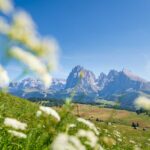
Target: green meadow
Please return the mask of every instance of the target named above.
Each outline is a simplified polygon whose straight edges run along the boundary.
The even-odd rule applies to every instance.
[[[1,93],[0,96],[0,149],[3,150],[49,150],[54,140],[58,133],[66,133],[70,135],[75,135],[79,129],[88,130],[88,127],[78,122],[77,121],[77,117],[81,117],[91,121],[95,124],[100,134],[98,136],[98,142],[104,149],[109,150],[150,150],[150,117],[143,114],[138,116],[135,112],[131,112],[123,110],[119,110],[104,108],[98,106],[75,104],[66,104],[61,107],[53,107],[57,111],[61,117],[61,121],[59,122],[51,116],[45,114],[39,117],[38,118],[36,114],[39,108],[39,104],[30,102],[26,100],[12,96],[7,94]],[[12,128],[5,126],[4,121],[5,117],[14,118],[18,120],[27,124],[27,129],[24,131],[20,131],[28,136],[25,138],[19,138],[10,134],[8,131]],[[130,126],[132,122],[138,122],[140,126],[136,129]],[[67,128],[68,124],[74,124],[77,126],[69,130],[69,132]],[[86,149],[92,150],[94,149],[86,145]]]

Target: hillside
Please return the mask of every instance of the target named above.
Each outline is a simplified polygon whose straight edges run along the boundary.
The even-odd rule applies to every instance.
[[[77,110],[77,105],[76,108],[74,111],[75,114],[78,114],[84,118],[89,119],[93,121],[100,120],[102,122],[113,122],[114,124],[121,125],[125,125],[129,127],[131,126],[132,122],[138,122],[140,126],[140,128],[146,128],[146,127],[150,129],[150,117],[149,117],[144,114],[138,115],[134,112],[132,112],[124,110],[111,109],[107,108],[103,108],[96,106],[90,105],[78,104],[78,113]]]
[[[76,120],[76,116],[79,115],[84,118],[88,119],[95,123],[100,133],[98,140],[101,145],[104,149],[119,150],[131,150],[137,147],[143,150],[150,150],[150,117],[143,115],[136,115],[135,113],[127,111],[102,108],[96,106],[86,105],[79,105],[75,104],[72,108],[67,104],[62,107],[57,107],[55,108],[59,113],[61,117],[61,122],[58,123],[55,119],[50,116],[44,115],[39,118],[37,118],[36,114],[39,107],[39,104],[32,103],[26,100],[22,99],[6,94],[0,93],[0,149],[4,150],[8,149],[13,150],[11,149],[20,150],[46,150],[50,149],[50,146],[56,135],[57,134],[62,132],[66,132],[67,125],[73,123],[78,125],[67,133],[72,135],[76,133],[79,128],[87,129],[88,128],[80,124]],[[9,128],[4,126],[4,120],[6,117],[15,118],[18,120],[27,124],[27,130],[23,132],[27,135],[27,139],[18,139],[17,137],[9,136],[11,135],[7,132]],[[131,126],[132,121],[139,123],[140,127],[137,129],[133,129]],[[146,128],[146,131],[143,131],[143,128]],[[92,150],[89,146],[87,149]]]

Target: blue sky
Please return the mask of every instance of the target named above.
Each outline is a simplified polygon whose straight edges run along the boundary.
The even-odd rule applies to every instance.
[[[39,33],[43,35],[48,35],[52,36],[57,39],[61,48],[60,63],[60,70],[54,74],[56,77],[65,78],[74,66],[79,64],[86,68],[91,70],[98,76],[101,71],[107,73],[110,69],[114,69],[121,70],[124,68],[128,68],[128,69],[149,80],[150,80],[150,11],[150,0],[14,0],[16,6],[24,9],[30,13],[37,25]]]

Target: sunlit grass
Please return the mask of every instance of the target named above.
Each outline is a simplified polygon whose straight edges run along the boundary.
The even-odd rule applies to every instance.
[[[28,150],[32,149],[41,150],[51,149],[51,145],[59,133],[63,133],[72,136],[76,136],[80,129],[87,130],[89,131],[89,127],[77,121],[77,115],[84,118],[89,119],[95,124],[99,133],[97,136],[99,144],[105,149],[112,149],[116,150],[125,149],[134,149],[138,147],[142,150],[149,150],[150,146],[149,144],[150,136],[150,130],[143,131],[143,127],[148,127],[150,120],[149,116],[139,115],[134,114],[136,113],[126,111],[114,110],[118,112],[111,119],[109,115],[103,115],[106,114],[111,114],[113,110],[112,109],[100,108],[95,106],[85,105],[79,105],[79,114],[77,114],[76,106],[77,105],[71,106],[66,105],[60,108],[55,108],[61,117],[60,121],[49,115],[43,114],[37,117],[37,112],[39,109],[39,105],[7,94],[1,93],[0,96],[0,149],[24,149]],[[8,132],[12,128],[4,126],[4,119],[7,117],[14,118],[28,125],[26,130],[22,131],[19,130],[19,132],[22,132],[27,135],[27,138],[19,138],[14,136]],[[141,120],[142,125],[137,129],[133,129],[130,124],[133,121],[137,121]],[[85,144],[86,149],[92,150],[93,148]],[[96,121],[97,117],[104,121]],[[85,139],[84,138],[80,140],[83,144]],[[124,113],[127,115],[122,115]]]

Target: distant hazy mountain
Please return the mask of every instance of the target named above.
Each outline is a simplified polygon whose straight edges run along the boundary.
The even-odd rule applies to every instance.
[[[110,96],[110,99],[112,95],[116,95],[121,94],[125,92],[137,91],[144,90],[147,85],[148,87],[149,83],[147,81],[141,78],[136,75],[135,75],[130,71],[125,69],[119,72],[114,70],[111,70],[107,76],[105,78],[105,84],[101,90],[99,92],[100,96],[104,97],[105,98],[109,98]]]
[[[80,102],[92,102],[90,103],[96,102],[97,99],[102,99],[116,101],[114,100],[120,101],[121,107],[124,108],[134,109],[133,103],[135,99],[136,98],[140,95],[145,94],[150,95],[150,84],[149,82],[134,74],[130,71],[126,69],[121,70],[123,71],[110,70],[110,71],[107,75],[103,73],[100,73],[100,75],[97,79],[94,74],[94,73],[80,66],[75,66],[77,67],[73,68],[67,79],[68,80],[62,79],[53,79],[52,85],[49,89],[45,89],[43,84],[40,80],[36,79],[28,78],[23,80],[19,82],[16,82],[10,83],[9,88],[9,92],[15,95],[26,98],[31,99],[37,98],[42,99],[47,99],[51,98],[60,99],[64,99],[68,97],[73,93],[74,93],[74,100]]]
[[[45,89],[44,85],[40,80],[31,78],[26,78],[28,79],[25,79],[19,82],[14,82],[10,83],[9,88],[9,92],[12,94],[25,98],[43,98],[48,97],[46,96],[54,91],[54,93],[61,90],[65,88],[66,80],[62,79],[53,79],[52,84],[49,89]]]
[[[134,109],[134,105],[133,104],[135,99],[139,96],[147,94],[150,94],[150,84],[149,82],[134,74],[130,71],[126,69],[123,70],[119,72],[115,70],[111,70],[108,74],[109,75],[100,75],[98,82],[99,83],[99,87],[101,87],[99,91],[99,98],[105,99],[108,100],[115,100],[120,101],[121,108]]]

